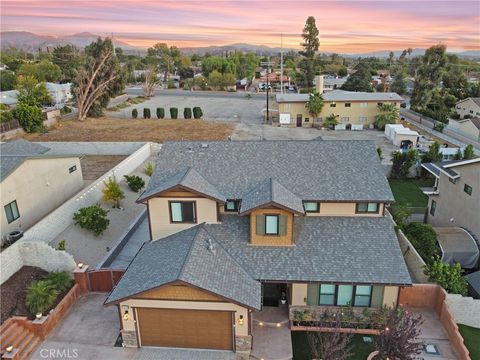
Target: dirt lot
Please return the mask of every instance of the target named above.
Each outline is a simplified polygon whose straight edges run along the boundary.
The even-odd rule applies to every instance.
[[[182,119],[174,120],[163,120],[153,119],[147,120],[141,119],[129,120],[106,118],[102,118],[96,119],[90,118],[82,122],[73,120],[60,122],[57,126],[51,128],[47,134],[29,134],[24,136],[27,140],[34,141],[151,141],[160,143],[169,140],[224,140],[231,135],[234,127],[233,124],[215,122],[215,123],[202,120],[186,120]]]
[[[97,155],[99,156],[87,155],[89,156],[84,156],[80,159],[82,171],[83,179],[86,180],[96,180],[108,171],[117,165],[128,156],[120,155]]]

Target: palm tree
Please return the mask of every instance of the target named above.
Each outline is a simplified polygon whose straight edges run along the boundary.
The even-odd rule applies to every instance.
[[[386,124],[395,124],[399,118],[399,109],[393,104],[379,104],[378,107],[380,114],[376,116],[375,123],[378,129],[383,130],[385,129]]]

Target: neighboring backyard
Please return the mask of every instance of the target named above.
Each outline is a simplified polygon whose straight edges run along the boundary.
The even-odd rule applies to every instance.
[[[480,360],[480,329],[461,324],[458,324],[459,330],[461,334],[464,339],[465,344],[470,353],[471,360]]]
[[[293,357],[294,360],[311,360],[313,357],[310,351],[308,340],[306,334],[308,333],[301,331],[292,331],[292,335]],[[352,347],[352,351],[353,355],[347,359],[350,360],[365,360],[372,351],[374,351],[373,345],[370,343],[366,343],[362,340],[365,335],[357,335],[359,334],[353,336],[351,343]],[[373,336],[369,336],[373,340]]]
[[[175,120],[143,119],[114,119],[113,118],[89,118],[84,121],[68,120],[70,121],[62,121],[54,127],[50,128],[47,134],[28,134],[24,136],[27,140],[34,141],[124,141],[146,141],[159,142],[181,140],[204,141],[213,140],[226,140],[232,133],[234,125],[225,123],[215,122],[211,122],[203,120],[191,120],[179,119]]]
[[[428,204],[428,197],[424,194],[422,192],[420,188],[423,187],[431,187],[435,184],[433,179],[417,179],[399,180],[395,180],[391,179],[389,182],[397,205],[402,205],[410,207],[419,208],[426,208]]]

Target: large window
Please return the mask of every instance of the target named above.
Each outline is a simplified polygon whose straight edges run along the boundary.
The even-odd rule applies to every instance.
[[[304,208],[305,212],[310,213],[317,213],[319,212],[320,204],[317,202],[304,202]]]
[[[7,219],[7,222],[10,223],[14,221],[20,217],[20,215],[18,209],[16,200],[4,206],[5,211]]]
[[[379,204],[377,203],[368,203],[364,202],[366,203],[357,203],[356,206],[356,212],[359,213],[378,213],[379,211]]]
[[[277,215],[266,215],[265,218],[265,234],[268,235],[278,235],[279,233],[279,216]]]
[[[239,206],[239,201],[237,200],[232,200],[230,199],[226,201],[225,206],[225,211],[228,212],[238,212]]]
[[[318,305],[336,306],[347,306],[366,307],[370,307],[372,295],[372,286],[368,285],[343,285],[321,284],[319,288],[319,292]]]
[[[196,223],[196,219],[195,202],[180,202],[173,201],[169,202],[170,208],[170,218],[172,223]]]
[[[351,103],[345,103],[345,107],[351,107]]]

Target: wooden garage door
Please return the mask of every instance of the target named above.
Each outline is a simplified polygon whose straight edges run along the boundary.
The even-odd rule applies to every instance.
[[[141,346],[150,346],[211,349],[233,350],[233,334],[232,313],[224,311],[179,310],[173,309],[142,308],[137,308],[138,323],[141,342]]]

